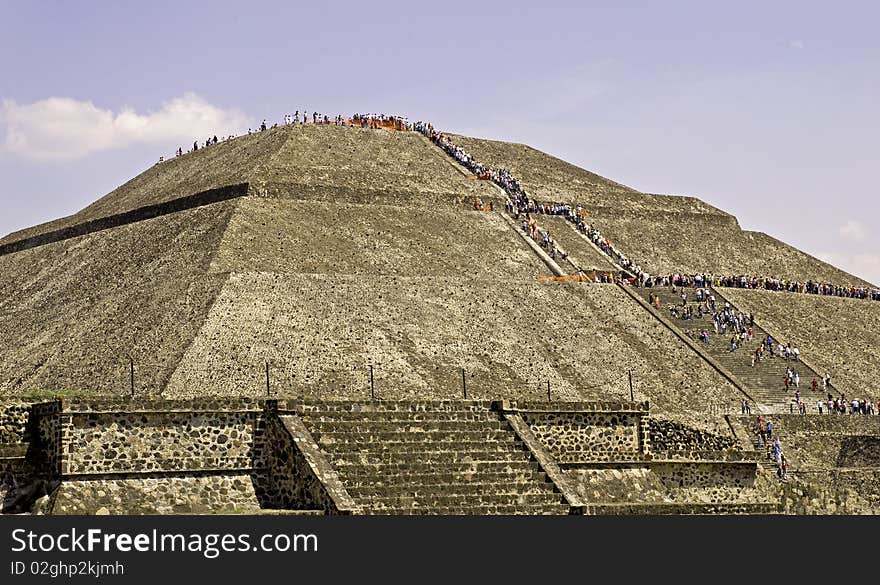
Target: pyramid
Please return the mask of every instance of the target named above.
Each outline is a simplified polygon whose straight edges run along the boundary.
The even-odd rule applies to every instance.
[[[371,366],[375,393],[386,399],[460,398],[463,371],[470,397],[543,399],[549,391],[556,400],[629,399],[628,370],[634,371],[636,399],[650,399],[653,411],[702,424],[719,424],[703,415],[709,402],[735,403],[742,397],[735,386],[617,286],[553,281],[551,271],[501,212],[505,195],[489,182],[476,179],[420,134],[348,127],[299,125],[275,128],[228,141],[158,164],[74,215],[8,235],[0,243],[0,395],[62,394],[169,398],[266,396],[267,369],[271,396],[326,399],[369,398]],[[741,230],[734,217],[695,198],[641,193],[525,146],[457,136],[453,139],[482,162],[511,169],[534,197],[583,203],[598,227],[651,272],[696,271],[773,274],[861,285],[861,280],[763,234]],[[547,218],[584,269],[613,270],[607,259],[555,218]],[[836,298],[835,303],[858,308],[865,322],[880,324],[876,303]],[[877,359],[852,343],[847,358],[877,373]],[[476,198],[495,202],[495,212],[474,211]],[[812,335],[822,345],[822,331],[801,331],[793,321],[792,335]],[[789,309],[759,306],[771,319]]]

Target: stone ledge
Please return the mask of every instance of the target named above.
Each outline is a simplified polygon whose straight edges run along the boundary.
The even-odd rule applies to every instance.
[[[78,224],[0,245],[0,256],[13,253],[48,244],[154,218],[173,213],[245,196],[248,190],[248,183],[243,183],[208,190],[162,203],[138,208],[133,210]]]
[[[781,513],[780,505],[773,503],[721,503],[717,504],[705,503],[671,503],[660,502],[656,503],[622,503],[590,504],[584,505],[583,515],[665,515],[752,514],[767,515]]]
[[[288,435],[296,454],[299,459],[300,473],[310,473],[317,481],[329,507],[330,512],[343,515],[360,514],[362,510],[348,493],[338,476],[334,467],[330,464],[322,450],[314,440],[301,419],[297,415],[278,416],[279,427]]]
[[[523,402],[512,400],[498,400],[491,403],[493,409],[502,412],[551,413],[593,412],[631,414],[648,414],[650,406],[648,401],[642,402],[614,401],[583,401],[561,402]]]
[[[266,401],[262,399],[241,398],[223,399],[160,400],[151,400],[107,399],[102,398],[90,400],[74,399],[62,399],[54,402],[61,413],[74,415],[83,414],[124,414],[133,413],[156,414],[194,413],[209,413],[262,412]]]

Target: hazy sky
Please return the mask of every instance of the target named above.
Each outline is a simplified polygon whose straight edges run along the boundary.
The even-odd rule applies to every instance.
[[[441,129],[483,137],[524,142],[644,192],[695,195],[737,216],[744,228],[763,231],[880,284],[880,208],[877,172],[880,155],[880,34],[880,2],[550,2],[356,2],[53,2],[0,0],[0,232],[4,233],[75,212],[193,139],[239,131],[296,109],[332,113],[380,111],[433,121]]]

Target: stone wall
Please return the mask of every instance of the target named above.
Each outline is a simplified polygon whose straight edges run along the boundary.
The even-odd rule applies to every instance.
[[[60,402],[48,402],[33,405],[32,410],[33,424],[36,429],[37,440],[31,444],[35,452],[35,458],[39,460],[44,473],[49,476],[60,476],[63,447],[61,423],[59,414],[61,407]]]
[[[780,499],[785,513],[801,515],[864,514],[877,514],[880,509],[880,473],[864,473],[860,471],[855,473],[839,472],[800,473],[791,475],[787,482],[778,482],[772,487]]]
[[[631,459],[637,457],[642,450],[641,433],[641,420],[643,412],[524,412],[520,413],[523,419],[529,426],[536,437],[559,463],[584,461]]]
[[[192,514],[235,512],[256,512],[260,507],[251,475],[246,472],[181,477],[106,478],[99,480],[83,480],[63,481],[54,498],[53,514]]]
[[[584,503],[690,503],[711,504],[758,503],[767,501],[766,491],[761,489],[755,462],[744,463],[684,461],[680,462],[665,461],[610,467],[569,467],[565,472],[566,481],[575,491]]]
[[[647,421],[648,433],[648,442],[651,451],[657,452],[672,451],[720,451],[739,448],[738,442],[731,436],[724,436],[687,426],[677,422],[663,419],[652,418]]]
[[[267,442],[271,447],[267,454],[268,474],[269,479],[266,499],[274,508],[323,510],[328,513],[350,513],[354,508],[354,502],[347,499],[347,494],[342,496],[343,502],[337,501],[328,490],[328,478],[341,488],[332,468],[324,458],[318,447],[304,429],[290,423],[291,416],[272,416],[267,425]]]
[[[60,415],[63,446],[62,474],[67,477],[86,474],[142,473],[253,469],[258,455],[254,450],[258,419],[262,416],[262,407],[257,401],[234,400],[230,401],[171,401],[137,402],[115,401],[63,402]]]
[[[23,442],[28,440],[29,436],[29,429],[28,427],[31,407],[30,403],[18,401],[0,402],[0,444],[6,444]]]
[[[258,510],[266,492],[265,423],[262,403],[254,400],[198,401],[143,401],[97,400],[93,401],[63,401],[34,405],[38,418],[39,440],[61,482],[54,496],[54,512],[63,514],[100,513],[203,513],[211,511]]]
[[[727,503],[747,501],[761,501],[764,495],[754,490],[757,479],[757,466],[754,462],[741,464],[686,462],[678,463],[666,462],[650,467],[652,471],[666,488],[667,492],[674,501],[680,501],[710,503]]]

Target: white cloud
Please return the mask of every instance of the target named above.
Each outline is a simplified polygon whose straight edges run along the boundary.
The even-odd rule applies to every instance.
[[[868,230],[861,222],[854,220],[850,220],[839,227],[838,231],[843,238],[856,243],[864,241],[868,234]]]
[[[248,127],[248,118],[239,111],[222,109],[207,102],[196,94],[187,93],[163,104],[159,110],[142,114],[126,107],[116,112],[96,107],[92,102],[60,97],[53,97],[28,104],[20,105],[10,99],[0,102],[0,124],[5,134],[2,145],[5,151],[28,158],[44,160],[67,160],[81,158],[98,151],[122,148],[136,144],[156,144],[169,152],[196,139],[203,140],[209,136],[243,132]]]
[[[799,40],[793,40],[789,41],[789,47],[795,49],[804,49],[805,45],[803,41]]]

